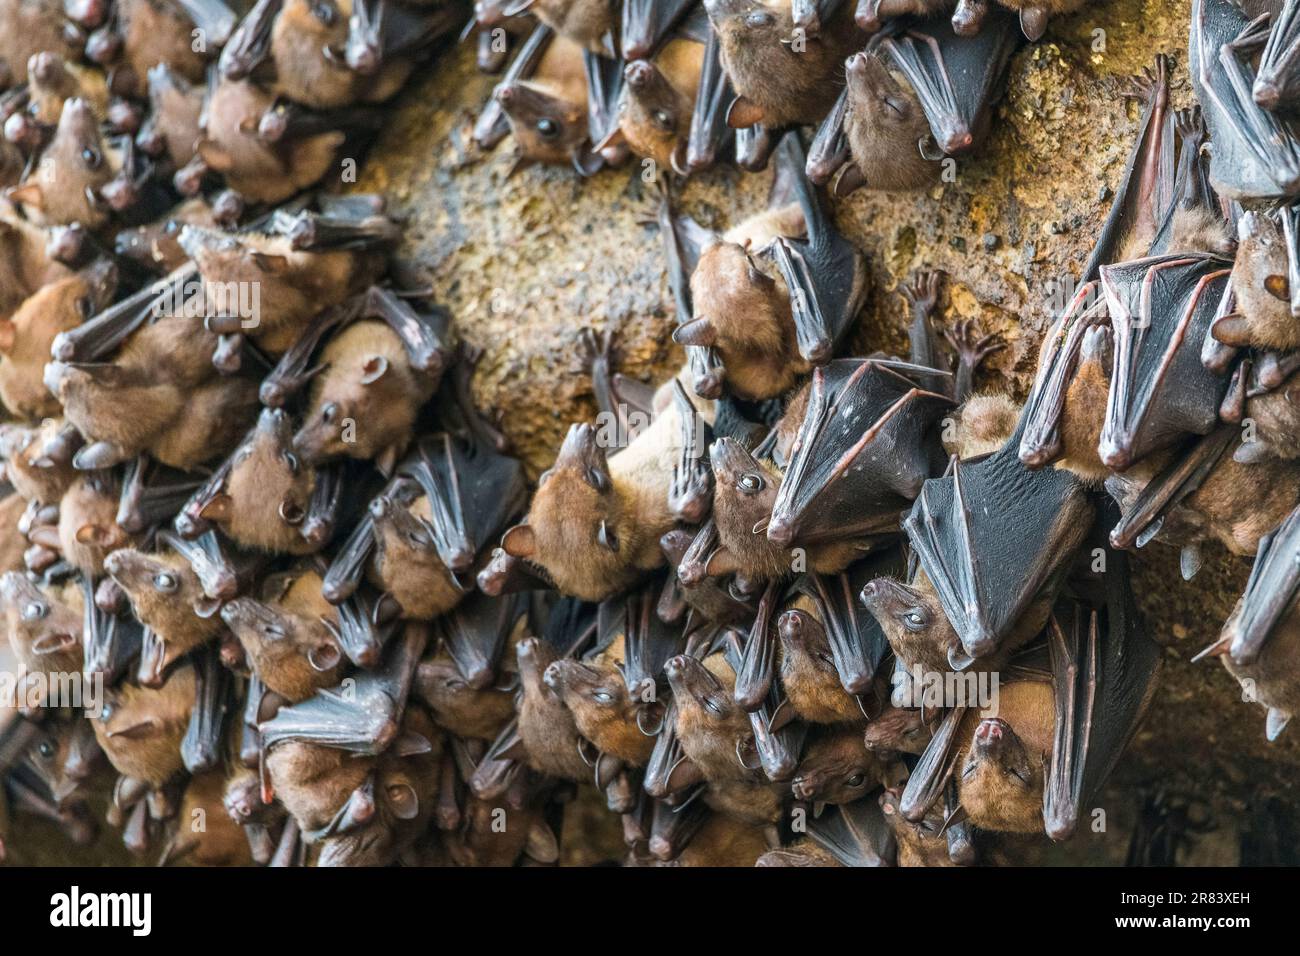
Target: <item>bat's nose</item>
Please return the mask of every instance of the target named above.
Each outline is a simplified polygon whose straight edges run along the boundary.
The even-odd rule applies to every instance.
[[[543,680],[547,687],[554,691],[558,692],[561,688],[563,684],[563,675],[561,662],[557,661],[549,665],[546,669],[543,675]]]
[[[796,645],[804,635],[804,624],[801,611],[796,610],[789,610],[781,614],[778,620],[778,632],[783,641]]]
[[[816,794],[816,787],[812,781],[801,777],[796,777],[792,783],[792,791],[795,797],[801,800],[811,800]]]

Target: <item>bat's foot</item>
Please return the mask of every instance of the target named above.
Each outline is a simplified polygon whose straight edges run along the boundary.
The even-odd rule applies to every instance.
[[[1174,115],[1175,121],[1175,127],[1184,144],[1184,148],[1191,148],[1198,152],[1206,141],[1207,133],[1200,106],[1194,106],[1189,109],[1176,111]]]
[[[1145,103],[1150,103],[1160,96],[1168,97],[1168,76],[1172,65],[1170,57],[1164,54],[1157,54],[1152,67],[1143,68],[1142,73],[1131,78],[1127,87],[1122,94],[1127,97],[1139,99]]]
[[[996,333],[982,334],[975,320],[961,320],[952,328],[945,331],[945,336],[956,352],[961,366],[973,373],[987,356],[1004,348],[1005,344],[999,338]]]
[[[940,286],[946,274],[939,270],[928,270],[915,273],[909,282],[903,284],[899,289],[915,312],[922,312],[928,317],[932,315],[937,305]]]

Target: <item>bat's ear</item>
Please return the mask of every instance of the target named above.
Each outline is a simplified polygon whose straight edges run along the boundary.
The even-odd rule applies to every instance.
[[[765,113],[762,107],[743,96],[738,96],[731,104],[727,111],[726,120],[728,126],[734,129],[743,129],[764,123]]]
[[[1019,18],[1022,31],[1027,39],[1032,42],[1039,40],[1045,32],[1049,17],[1046,10],[1042,7],[1023,7],[1020,11]]]
[[[739,569],[734,555],[725,548],[720,548],[708,558],[705,568],[705,575],[712,577],[733,573]]]
[[[229,494],[223,492],[217,494],[203,506],[199,513],[200,517],[210,521],[224,521],[230,517],[232,499]]]
[[[1237,347],[1245,347],[1250,345],[1249,324],[1245,317],[1238,313],[1229,313],[1216,320],[1211,328],[1211,333],[1216,340],[1226,345]]]
[[[539,821],[532,826],[528,833],[525,852],[530,859],[543,863],[553,863],[559,859],[559,846],[555,835],[551,828],[543,822]]]
[[[389,366],[387,358],[381,355],[373,355],[365,363],[361,380],[361,384],[368,385],[380,380],[387,371]]]
[[[74,538],[80,543],[87,545],[95,545],[104,547],[112,543],[116,537],[112,530],[95,523],[82,524],[77,530]]]
[[[1265,278],[1263,285],[1265,289],[1269,294],[1278,299],[1289,304],[1290,302],[1290,295],[1289,282],[1287,276],[1279,274],[1271,274]]]
[[[39,209],[43,208],[44,200],[42,190],[38,183],[31,182],[9,189],[6,195],[12,202],[24,204]]]
[[[109,731],[109,736],[136,740],[145,738],[154,734],[160,724],[157,718],[151,717],[121,730]]]
[[[503,536],[501,546],[510,556],[525,558],[532,557],[536,552],[536,543],[533,529],[528,525],[521,524],[508,529]]]
[[[395,817],[406,820],[415,819],[419,814],[419,798],[416,792],[409,784],[394,784],[387,787],[386,794],[389,807]]]
[[[16,329],[11,319],[4,319],[0,324],[0,352],[7,353],[12,352],[16,337]]]
[[[261,272],[268,273],[282,273],[288,270],[288,258],[282,255],[275,255],[258,252],[252,252],[252,260]]]
[[[712,347],[716,342],[716,331],[710,320],[706,318],[699,318],[678,326],[673,330],[672,337],[676,343],[687,346]]]
[[[341,658],[341,653],[337,645],[331,641],[325,641],[309,650],[307,656],[309,664],[318,672],[326,672],[337,666]]]

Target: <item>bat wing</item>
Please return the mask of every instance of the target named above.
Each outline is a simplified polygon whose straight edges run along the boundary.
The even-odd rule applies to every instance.
[[[1145,634],[1132,596],[1125,556],[1117,551],[1109,553],[1106,577],[1106,607],[1097,610],[1075,602],[1059,602],[1046,630],[1052,664],[1055,720],[1054,743],[1044,795],[1044,821],[1047,834],[1056,841],[1072,835],[1084,802],[1098,792],[1136,730],[1152,698],[1161,662],[1161,648]]]
[[[1101,282],[1115,338],[1115,357],[1099,451],[1104,463],[1120,471],[1155,450],[1173,445],[1189,435],[1208,433],[1219,421],[1219,411],[1229,380],[1205,367],[1200,358],[1201,345],[1228,285],[1229,264],[1215,256],[1172,254],[1101,267]]]
[[[214,769],[222,759],[222,740],[226,717],[231,705],[232,673],[223,666],[215,649],[210,647],[195,657],[196,696],[188,727],[181,745],[181,755],[186,769],[194,774]]]
[[[682,628],[670,625],[661,620],[656,612],[663,581],[656,580],[629,596],[625,604],[624,632],[625,636],[623,674],[627,688],[632,695],[642,695],[649,686],[653,690],[659,681],[668,659],[684,651],[686,638]]]
[[[399,472],[414,478],[424,492],[431,509],[430,530],[440,557],[447,568],[458,574],[469,571],[479,551],[502,532],[510,519],[522,509],[526,496],[522,467],[517,459],[503,455],[477,441],[472,434],[463,439],[440,433],[420,440],[412,453],[400,467]]]
[[[643,788],[650,796],[662,800],[682,794],[702,783],[704,778],[698,767],[686,755],[675,730],[676,716],[675,705],[670,698],[665,714],[663,724],[656,738],[656,742],[644,772]]]
[[[967,708],[957,707],[948,710],[911,773],[900,799],[899,808],[904,818],[915,823],[923,819],[934,802],[941,797],[954,770],[960,751],[961,740],[959,733]]]
[[[791,713],[783,688],[779,681],[773,681],[761,706],[749,715],[761,767],[770,781],[778,782],[790,780],[799,765],[809,725],[799,720],[782,720],[783,716]]]
[[[1044,340],[1046,344],[1024,412],[1025,424],[1020,441],[1018,455],[1025,465],[1032,468],[1042,468],[1061,457],[1064,451],[1060,428],[1067,392],[1077,366],[1085,334],[1092,326],[1106,323],[1105,305],[1100,301],[1100,284],[1092,280],[1079,288],[1069,306],[1048,332]]]
[[[381,753],[397,738],[416,665],[428,639],[425,627],[408,624],[401,639],[392,643],[380,667],[372,671],[361,670],[339,687],[320,691],[306,701],[280,709],[272,719],[258,725],[267,750],[289,739],[370,755]]]
[[[807,227],[807,240],[778,238],[770,249],[789,289],[798,346],[801,356],[815,364],[824,364],[829,360],[861,307],[867,288],[865,260],[857,248],[840,234],[806,172],[807,160],[798,131],[785,133],[777,148],[777,161],[782,172],[788,176]]]
[[[680,381],[675,379],[673,383],[673,405],[678,416],[680,445],[668,491],[668,508],[677,519],[690,524],[700,524],[711,511],[714,487],[714,477],[707,451],[714,439],[713,430],[690,399]]]
[[[583,61],[588,89],[588,139],[591,144],[600,144],[619,126],[619,105],[625,85],[623,61],[603,56],[588,50],[583,50]]]
[[[1251,95],[1255,75],[1241,55],[1264,43],[1265,29],[1259,20],[1252,21],[1229,0],[1195,0],[1192,9],[1189,49],[1189,72],[1214,145],[1210,175],[1216,190],[1233,199],[1268,199],[1300,192],[1300,145],[1291,122],[1259,107]]]
[[[58,334],[51,345],[52,358],[61,362],[95,362],[108,355],[136,331],[165,309],[174,308],[172,304],[182,301],[185,284],[194,280],[199,271],[192,260],[179,267],[165,278],[148,285],[73,329]]]
[[[901,549],[892,548],[861,560],[839,575],[804,574],[795,584],[795,589],[810,598],[815,604],[830,646],[834,663],[844,689],[850,694],[864,694],[868,692],[878,669],[889,653],[889,644],[877,620],[863,608],[857,597],[867,582],[881,576],[898,576],[904,570]]]
[[[538,24],[522,45],[503,76],[498,89],[528,78],[534,74],[554,35],[553,31],[543,24]],[[505,114],[497,97],[491,95],[476,121],[473,132],[473,138],[477,145],[484,150],[491,149],[509,134],[510,128]]]
[[[120,618],[99,608],[95,601],[95,586],[89,575],[82,575],[81,582],[83,597],[83,646],[85,675],[103,674],[105,685],[112,686],[128,669],[133,659],[139,657],[144,643],[144,628],[133,616]]]
[[[680,21],[684,20],[695,5],[695,0],[623,0],[620,37],[622,57],[628,61],[648,58],[656,52]]]
[[[525,613],[527,603],[518,593],[495,598],[476,592],[465,599],[453,610],[437,619],[434,626],[462,677],[470,687],[481,689],[492,685],[506,644],[520,617]]]
[[[682,326],[694,318],[689,282],[704,247],[717,238],[715,233],[704,228],[687,215],[678,216],[673,213],[669,195],[665,189],[657,216],[662,238],[666,265],[670,287],[673,293],[677,324]],[[724,372],[720,357],[713,347],[686,345],[687,360],[692,374],[693,388],[700,396],[715,398],[720,396]]]
[[[1296,59],[1300,51],[1300,5],[1293,0],[1285,0],[1280,10],[1272,10],[1271,25],[1267,41],[1261,54],[1251,96],[1257,104],[1268,110],[1294,114],[1297,104],[1297,95],[1300,91],[1300,62]]]
[[[329,603],[339,605],[354,594],[360,585],[371,554],[375,546],[373,517],[367,508],[335,555],[323,579],[322,594]]]
[[[894,835],[885,818],[877,800],[872,796],[852,802],[832,807],[821,816],[808,821],[808,835],[811,840],[829,852],[843,865],[849,867],[878,867],[895,865],[897,851]]]
[[[432,307],[424,311],[417,311],[406,298],[400,297],[393,290],[377,286],[371,288],[365,295],[362,317],[378,318],[385,322],[400,339],[414,368],[438,376],[450,361],[451,352],[448,342],[450,319],[449,313],[441,307]]]
[[[1109,534],[1111,545],[1118,548],[1142,547],[1159,532],[1165,519],[1186,498],[1198,489],[1205,478],[1241,433],[1235,425],[1225,424],[1207,436],[1194,440],[1185,454],[1181,454],[1149,481],[1132,505],[1124,514]]]
[[[1095,510],[1082,485],[1067,471],[1056,469],[1029,471],[1016,454],[1025,420],[1022,414],[1021,425],[1003,448],[970,464],[954,459],[946,476],[927,481],[903,526],[924,570],[936,588],[944,610],[967,654],[976,659],[997,651],[1031,604],[1058,587],[1092,521]]]
[[[781,544],[891,532],[896,527],[897,515],[913,500],[941,456],[933,423],[953,405],[946,396],[922,389],[888,363],[872,359],[840,359],[814,371],[806,413],[798,431],[792,456],[776,497],[768,530],[769,538]]]
[[[697,92],[687,144],[687,170],[692,173],[714,165],[732,134],[726,120],[728,111],[735,98],[734,89],[721,64],[719,38],[710,28],[706,42],[701,75]]]
[[[808,179],[815,185],[824,186],[832,181],[836,173],[849,159],[849,149],[847,137],[844,130],[844,123],[848,110],[848,94],[847,87],[840,94],[830,112],[819,126],[809,148],[805,169]]]
[[[1261,539],[1257,555],[1232,632],[1229,652],[1234,661],[1243,666],[1253,663],[1283,617],[1294,604],[1300,585],[1300,507],[1273,532]]]
[[[990,12],[977,37],[963,37],[956,34],[949,19],[941,17],[912,25],[880,38],[880,48],[911,84],[926,114],[934,141],[942,152],[955,156],[970,151],[986,130],[991,105],[1000,93],[1007,64],[1019,41],[1020,32],[1014,17],[1000,9]]]
[[[780,593],[778,582],[772,581],[765,589],[738,662],[734,692],[735,701],[744,710],[752,713],[762,707],[774,683],[776,656],[778,641],[772,623],[772,618]]]

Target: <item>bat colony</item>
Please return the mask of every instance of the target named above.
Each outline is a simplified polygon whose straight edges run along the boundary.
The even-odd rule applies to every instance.
[[[1142,122],[1079,288],[1044,340],[1028,402],[973,389],[981,361],[1001,345],[969,323],[938,328],[941,276],[923,271],[905,286],[910,354],[854,356],[844,351],[870,283],[863,255],[836,230],[829,203],[857,189],[914,190],[937,182],[945,160],[980,148],[1014,50],[1087,0],[484,0],[471,13],[460,0],[262,0],[245,10],[214,0],[0,0],[0,370],[3,548],[0,606],[17,672],[0,715],[4,804],[91,841],[103,814],[84,786],[106,759],[118,776],[106,817],[133,852],[162,863],[307,865],[556,865],[576,788],[594,787],[621,823],[630,865],[965,865],[1013,860],[1017,839],[1071,837],[1141,721],[1156,687],[1162,652],[1133,605],[1128,555],[1154,541],[1177,547],[1190,580],[1209,541],[1254,562],[1249,584],[1210,654],[1247,688],[1277,738],[1300,701],[1300,0],[1194,0],[1187,69],[1199,106],[1174,111],[1164,56],[1132,83]],[[719,162],[775,170],[769,208],[718,235],[677,211],[665,186],[658,217],[685,360],[674,379],[649,385],[617,374],[609,337],[581,332],[600,410],[632,435],[615,449],[592,423],[574,424],[534,489],[499,431],[468,400],[477,355],[394,257],[403,230],[382,197],[329,188],[411,73],[463,29],[484,71],[503,73],[473,132],[483,150],[511,136],[521,162],[568,163],[584,176],[637,155],[674,180]],[[83,673],[104,687],[94,712],[52,698],[59,676]],[[940,687],[998,684],[997,702],[931,696]]]

